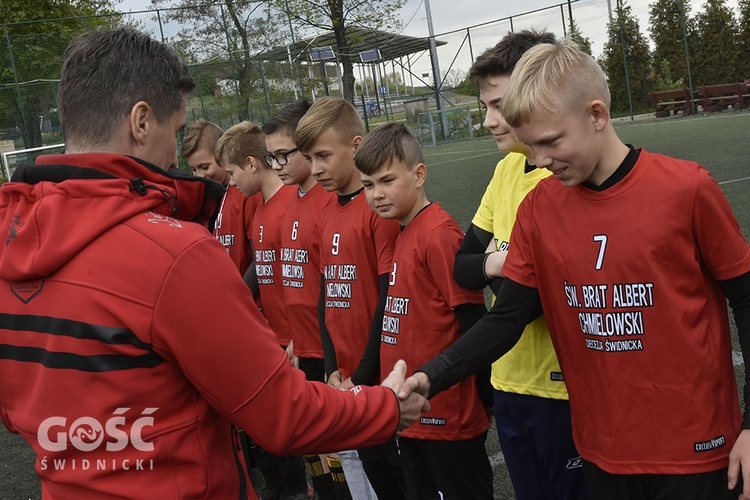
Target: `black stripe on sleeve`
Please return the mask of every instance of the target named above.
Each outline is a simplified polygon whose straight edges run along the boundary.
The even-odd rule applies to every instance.
[[[163,359],[155,353],[151,352],[135,357],[126,355],[114,354],[86,355],[64,352],[53,352],[42,348],[23,346],[0,345],[0,359],[5,359],[26,362],[35,362],[49,368],[64,369],[72,369],[87,372],[107,372],[138,368],[152,368],[162,363]]]

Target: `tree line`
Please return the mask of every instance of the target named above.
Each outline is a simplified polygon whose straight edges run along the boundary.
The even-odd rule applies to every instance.
[[[226,0],[212,3],[205,0],[153,0],[150,24],[117,11],[117,0],[6,0],[0,6],[5,50],[0,49],[0,140],[10,137],[23,147],[41,146],[46,132],[55,131],[59,124],[56,115],[56,86],[62,55],[69,40],[82,31],[104,27],[127,25],[156,32],[156,36],[174,46],[190,66],[199,87],[192,101],[189,118],[201,116],[218,122],[265,118],[273,112],[272,107],[311,92],[322,92],[321,65],[300,65],[308,53],[294,46],[300,39],[327,31],[334,32],[336,60],[341,67],[342,96],[353,101],[355,84],[354,65],[359,56],[352,51],[363,31],[376,30],[398,33],[403,25],[396,15],[406,0],[328,0],[319,3],[306,0]],[[608,25],[608,37],[600,62],[610,81],[613,111],[626,111],[632,102],[636,111],[649,109],[648,92],[700,85],[743,81],[750,78],[750,0],[740,0],[738,14],[728,7],[726,0],[707,0],[701,11],[692,16],[688,0],[655,0],[649,7],[650,16],[648,29],[653,50],[626,0],[620,0]],[[571,17],[567,32],[590,54],[591,43]],[[290,47],[286,54],[277,54],[277,60],[261,60],[258,55],[282,47]],[[174,29],[165,35],[166,24]]]

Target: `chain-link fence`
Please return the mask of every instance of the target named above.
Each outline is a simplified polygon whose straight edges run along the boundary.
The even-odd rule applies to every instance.
[[[63,143],[57,111],[56,91],[63,52],[69,41],[82,31],[122,25],[131,26],[174,46],[188,64],[198,85],[188,104],[188,119],[205,118],[225,128],[244,119],[260,122],[272,115],[276,109],[300,97],[315,98],[325,94],[342,96],[344,58],[350,58],[354,64],[354,102],[369,127],[385,120],[406,120],[408,101],[425,99],[430,110],[444,110],[437,115],[441,122],[437,130],[449,130],[445,118],[448,110],[469,108],[470,125],[481,135],[483,118],[476,91],[466,81],[466,71],[474,59],[508,32],[531,28],[547,30],[559,37],[569,35],[573,26],[587,26],[590,31],[580,30],[578,34],[581,38],[613,39],[607,23],[613,13],[608,0],[574,0],[529,12],[435,35],[436,45],[434,62],[425,38],[408,40],[414,48],[402,52],[396,57],[376,56],[366,61],[354,39],[346,53],[334,45],[330,56],[322,57],[321,34],[294,25],[288,11],[257,0],[249,2],[215,3],[187,9],[171,8],[95,17],[61,19],[0,25],[0,31],[5,47],[0,49],[0,140],[4,148],[25,149]],[[646,103],[651,65],[641,64],[631,79],[634,83],[626,98],[639,103]],[[620,72],[628,76],[628,59],[608,73],[611,86]],[[386,52],[396,39],[396,34],[379,44],[367,46]],[[436,141],[450,139],[447,134],[438,133]],[[623,48],[631,43],[622,35]],[[439,68],[440,78],[432,77]]]

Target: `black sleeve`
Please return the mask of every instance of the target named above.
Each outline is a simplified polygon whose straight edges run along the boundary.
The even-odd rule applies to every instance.
[[[489,286],[496,296],[503,278],[488,279],[484,268],[489,254],[486,250],[494,235],[471,224],[457,253],[453,271],[454,279],[462,288],[477,290]]]
[[[468,229],[457,253],[453,269],[454,279],[461,287],[472,290],[477,290],[482,289],[488,285],[490,281],[485,274],[485,263],[487,256],[486,250],[494,235],[471,224]]]
[[[743,416],[743,420],[742,429],[750,429],[750,395],[750,272],[749,272],[735,278],[719,282],[727,298],[734,317],[742,353],[745,369],[745,384],[743,389],[743,393],[745,408]]]
[[[453,311],[459,323],[462,334],[469,331],[487,312],[486,307],[482,304],[462,304],[455,307]],[[491,379],[491,364],[479,370],[476,374],[476,384],[480,398],[485,408],[491,408],[494,406]]]
[[[380,348],[383,318],[387,297],[389,282],[389,274],[379,275],[379,285],[380,295],[371,326],[368,341],[363,355],[354,374],[351,377],[354,385],[377,385],[380,381]]]
[[[518,341],[527,323],[533,319],[535,313],[541,310],[539,295],[537,290],[517,283],[505,278],[494,305],[490,311],[456,342],[442,353],[429,361],[418,370],[426,373],[431,383],[430,397],[450,387],[468,376],[489,365],[509,351]]]
[[[325,279],[322,277],[318,306],[318,318],[324,358],[325,373],[327,378],[329,376],[338,369],[338,365],[334,346],[332,340],[325,324]]]

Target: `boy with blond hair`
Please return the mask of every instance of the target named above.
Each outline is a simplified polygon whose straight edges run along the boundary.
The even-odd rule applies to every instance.
[[[323,275],[319,307],[326,375],[329,384],[335,387],[377,384],[380,374],[379,360],[380,332],[392,260],[393,245],[399,229],[397,222],[380,219],[367,205],[359,173],[354,162],[355,152],[364,134],[364,127],[355,107],[341,98],[322,98],[315,102],[299,123],[295,135],[295,144],[311,162],[311,174],[325,190],[337,194],[323,209],[320,219],[320,270]],[[384,447],[360,450],[359,457],[378,498],[397,500],[404,497],[403,475],[394,439]],[[358,460],[347,451],[340,454],[353,498],[366,500],[370,494],[356,471]]]
[[[235,186],[230,184],[230,177],[225,170],[218,165],[214,157],[214,149],[223,132],[219,126],[200,118],[186,127],[180,150],[181,155],[191,168],[194,175],[219,182],[226,189],[214,227],[214,237],[224,245],[228,254],[249,286],[257,293],[257,283],[254,276],[253,254],[251,236],[253,216],[262,196],[245,197]]]
[[[419,142],[402,124],[390,123],[379,127],[364,138],[355,156],[369,206],[382,218],[398,221],[402,229],[395,243],[392,269],[381,332],[381,366],[386,366],[398,359],[404,359],[408,365],[419,366],[449,346],[486,313],[483,292],[463,289],[454,281],[452,273],[455,256],[464,234],[454,219],[438,203],[429,203],[424,188],[427,172]],[[432,400],[431,409],[418,423],[401,433],[399,443],[408,499],[489,500],[493,498],[492,470],[485,449],[485,443],[489,421],[475,378],[471,376]]]
[[[255,254],[255,266],[263,314],[279,340],[281,347],[287,349],[291,358],[290,347],[291,337],[289,324],[287,319],[281,268],[281,235],[279,222],[296,195],[294,186],[285,186],[264,158],[267,153],[264,133],[258,125],[245,121],[232,126],[218,141],[214,152],[217,163],[224,168],[240,191],[248,198],[261,192],[262,198],[253,219],[252,232]],[[280,456],[277,461],[255,446],[254,453],[270,487],[259,494],[261,500],[278,498],[294,500],[305,500],[307,496],[304,459],[300,457]]]
[[[750,250],[724,195],[707,170],[698,164],[633,148],[620,141],[609,117],[610,96],[604,74],[596,61],[570,43],[541,44],[524,54],[514,72],[501,109],[519,139],[528,145],[537,164],[553,172],[521,204],[503,272],[506,277],[492,310],[456,343],[405,383],[401,396],[413,389],[433,394],[451,385],[489,357],[501,355],[517,340],[533,308],[541,301],[569,391],[575,442],[584,460],[584,475],[588,497],[613,499],[650,498],[728,499],[750,494],[750,481],[732,492],[750,468],[750,416],[747,409],[743,420],[737,395],[726,301],[733,311],[746,364],[750,339]]]
[[[507,354],[492,364],[491,382],[493,390],[495,422],[505,462],[518,500],[535,500],[542,498],[580,499],[584,497],[581,461],[573,441],[567,390],[544,317],[539,317],[530,323],[516,346]],[[490,131],[500,150],[508,153],[497,165],[455,259],[454,276],[458,284],[469,289],[482,289],[488,286],[496,293],[503,279],[502,271],[518,206],[539,181],[550,175],[548,170],[536,167],[527,145],[518,140],[500,111],[513,69],[525,51],[539,43],[555,43],[555,37],[552,33],[524,30],[510,33],[476,59],[469,71],[469,77],[477,89],[486,112],[484,126]]]
[[[282,108],[262,126],[267,151],[265,159],[285,185],[296,187],[297,194],[287,208],[280,222],[281,248],[281,275],[286,307],[295,312],[286,316],[290,327],[293,364],[304,372],[308,380],[325,381],[323,354],[317,311],[320,289],[321,276],[319,271],[320,247],[318,226],[322,209],[334,195],[324,190],[311,174],[310,163],[299,150],[294,141],[294,134],[298,123],[310,107],[308,100],[299,100]],[[308,455],[305,459],[315,492],[321,500],[340,498],[352,500],[337,458]],[[329,470],[327,461],[331,462],[335,475]]]

